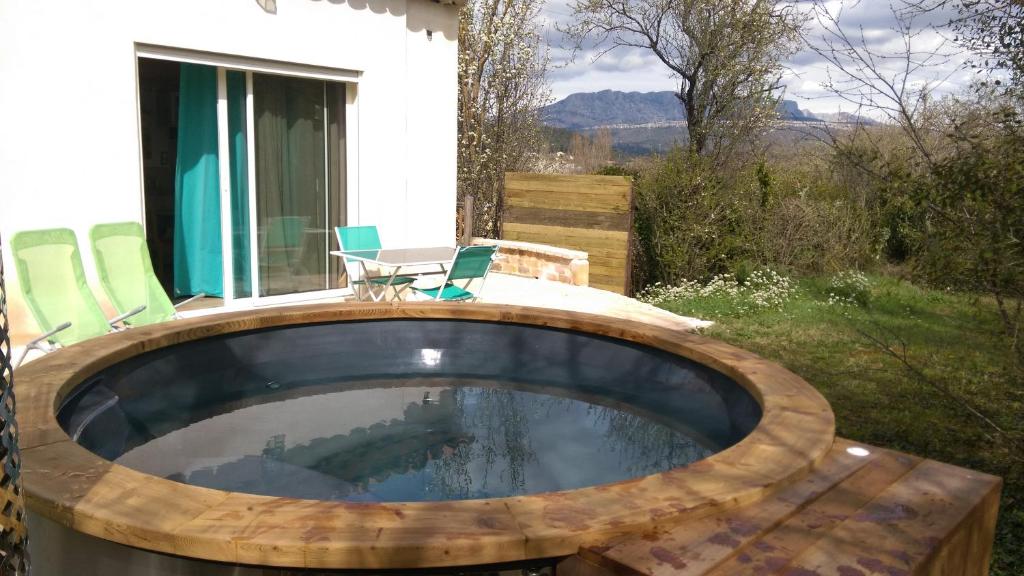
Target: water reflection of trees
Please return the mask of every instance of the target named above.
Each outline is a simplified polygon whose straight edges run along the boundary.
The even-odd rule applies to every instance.
[[[644,475],[684,465],[711,455],[712,451],[693,438],[669,427],[633,413],[602,406],[593,406],[598,420],[607,422],[606,438],[618,453],[620,462],[631,475]]]
[[[689,435],[635,413],[616,408],[587,403],[570,398],[499,388],[460,388],[455,389],[455,412],[464,431],[472,431],[474,442],[446,450],[444,457],[431,463],[431,489],[451,498],[487,497],[492,493],[516,495],[528,492],[528,468],[539,461],[532,442],[560,442],[562,438],[533,438],[532,421],[586,417],[591,426],[604,427],[602,453],[615,458],[625,476],[639,476],[674,468],[708,456],[713,452]],[[489,485],[494,476],[501,486]],[[595,457],[591,454],[580,457]]]
[[[682,431],[629,410],[558,395],[565,390],[505,383],[503,388],[470,381],[405,405],[401,417],[288,447],[283,433],[271,437],[259,458],[286,466],[255,467],[248,457],[216,466],[216,477],[209,482],[247,481],[257,469],[267,490],[290,490],[279,476],[308,470],[325,476],[303,476],[305,483],[322,484],[321,491],[330,490],[328,498],[357,499],[390,498],[389,494],[416,494],[423,499],[463,499],[525,494],[537,490],[561,489],[644,475],[673,468],[707,456],[711,451]],[[537,452],[547,452],[546,458],[569,456],[569,462],[542,461]],[[192,481],[200,483],[200,477],[210,476],[213,470],[200,470]],[[591,428],[578,439],[566,435],[580,433],[579,425]],[[555,443],[578,443],[549,450]],[[398,482],[386,488],[389,479]],[[574,471],[566,473],[567,462]]]
[[[455,391],[456,412],[460,418],[464,429],[478,431],[474,443],[460,446],[432,465],[434,487],[450,497],[461,498],[481,497],[489,494],[492,488],[489,484],[492,474],[496,474],[503,484],[495,488],[501,493],[520,494],[525,491],[527,465],[537,461],[530,433],[528,399],[514,391],[495,388],[457,387]],[[475,462],[481,467],[476,478],[480,486],[475,486],[471,464]],[[499,465],[504,467],[499,470],[494,469]]]

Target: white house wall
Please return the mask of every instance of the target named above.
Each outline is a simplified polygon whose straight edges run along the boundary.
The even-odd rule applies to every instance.
[[[89,228],[96,223],[131,220],[144,221],[136,75],[136,44],[145,44],[358,71],[358,187],[348,190],[358,211],[349,213],[349,223],[378,224],[385,243],[396,245],[439,245],[453,242],[456,167],[457,61],[457,8],[424,0],[277,0],[277,14],[266,13],[254,0],[0,0],[0,233],[5,241],[17,230],[70,226],[78,235],[88,275],[94,275],[86,241]],[[3,248],[15,330],[32,323],[23,312],[7,244]]]

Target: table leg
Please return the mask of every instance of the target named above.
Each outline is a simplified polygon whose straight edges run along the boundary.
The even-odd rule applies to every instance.
[[[395,280],[401,269],[401,266],[396,266],[393,270],[391,275],[385,287],[383,296],[386,296],[388,289],[392,288]],[[400,292],[396,289],[391,301],[397,300],[400,294]]]
[[[370,301],[376,302],[380,301],[373,289],[373,284],[370,280],[375,277],[371,275],[365,261],[360,261],[360,265],[363,273],[362,277],[363,285],[366,291],[366,295],[369,297]],[[357,296],[360,301],[365,301],[365,299]]]

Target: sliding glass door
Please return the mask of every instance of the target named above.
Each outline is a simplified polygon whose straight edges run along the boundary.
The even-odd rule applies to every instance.
[[[159,243],[158,251],[173,252],[153,259],[173,263],[174,291],[181,294],[201,292],[228,300],[277,301],[340,289],[340,262],[329,254],[334,247],[334,228],[346,223],[346,130],[347,84],[318,79],[235,70],[206,65],[140,58],[140,84],[143,142],[147,150],[146,177],[147,222],[158,207],[173,206],[162,198],[174,191],[174,242]],[[178,152],[173,182],[163,183],[170,172],[159,171],[150,151],[176,146]],[[162,101],[147,94],[175,92]],[[170,105],[175,107],[174,116],[160,112]],[[160,168],[169,162],[161,156]]]
[[[327,137],[340,131],[330,124],[339,122],[342,115],[332,113],[332,97],[336,89],[324,81],[254,73],[253,78],[254,120],[255,127],[256,219],[258,251],[259,296],[271,296],[318,291],[337,288],[337,276],[332,274],[330,250],[334,226],[340,225],[340,186],[332,180],[328,165],[332,150],[338,145]]]

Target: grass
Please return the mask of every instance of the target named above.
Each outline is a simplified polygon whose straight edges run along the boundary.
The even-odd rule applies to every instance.
[[[868,277],[869,289],[858,304],[851,297],[846,305],[829,304],[829,294],[835,291],[829,278],[809,278],[798,281],[788,299],[779,307],[756,307],[733,294],[678,295],[657,305],[674,312],[716,321],[707,334],[775,360],[806,379],[828,398],[836,415],[838,434],[850,438],[1002,476],[1005,480],[992,571],[993,576],[1024,575],[1024,450],[1019,449],[1024,443],[1024,370],[1009,349],[993,304],[984,298],[924,289],[890,277]],[[1006,432],[1001,435],[968,411],[960,401],[967,401]],[[872,337],[890,346],[920,373],[916,375],[904,362],[886,353]],[[950,390],[955,399],[937,390],[934,385]]]

